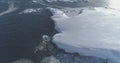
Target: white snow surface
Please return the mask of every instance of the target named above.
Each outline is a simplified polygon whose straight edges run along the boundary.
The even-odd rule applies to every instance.
[[[53,12],[53,16],[51,18],[54,20],[55,24],[55,29],[60,33],[55,34],[53,38],[53,42],[60,48],[64,49],[67,52],[72,52],[72,53],[76,52],[80,54],[81,55],[90,56],[94,56],[109,60],[109,63],[120,63],[120,34],[120,12],[116,10],[108,8],[102,8],[98,7],[93,9],[86,8],[82,8],[84,9],[82,13],[76,16],[68,16],[62,11],[58,9],[52,8],[48,8]]]

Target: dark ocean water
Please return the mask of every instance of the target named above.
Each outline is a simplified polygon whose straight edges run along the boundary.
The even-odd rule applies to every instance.
[[[41,40],[41,36],[45,34],[50,35],[52,35],[54,30],[54,24],[52,20],[50,18],[51,14],[52,15],[48,10],[44,10],[42,13],[32,14],[18,14],[19,10],[15,11],[17,12],[13,12],[2,16],[0,16],[0,63],[8,63],[14,60],[21,58],[27,58],[34,59],[33,54],[35,46],[37,46]]]

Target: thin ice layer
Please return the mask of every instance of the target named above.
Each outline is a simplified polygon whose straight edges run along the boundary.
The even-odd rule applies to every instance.
[[[2,16],[9,13],[13,12],[17,10],[17,7],[14,6],[14,3],[10,3],[12,4],[9,4],[9,8],[7,10],[0,13],[0,16]]]
[[[106,59],[112,59],[111,61],[111,63],[113,59],[113,62],[120,63],[119,61],[120,55],[120,34],[119,36],[120,32],[120,14],[119,14],[120,12],[115,10],[104,8],[86,9],[84,9],[83,13],[77,16],[70,17],[66,15],[61,11],[57,9],[50,8],[50,9],[53,13],[52,19],[55,21],[55,27],[58,32],[60,32],[53,36],[53,42],[59,46],[57,47],[59,47],[67,51],[68,52],[77,52],[83,55],[90,56],[95,56]]]

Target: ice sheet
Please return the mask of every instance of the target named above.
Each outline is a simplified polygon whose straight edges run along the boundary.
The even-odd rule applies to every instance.
[[[120,12],[116,10],[108,8],[96,8],[92,9],[84,8],[83,13],[79,14],[80,15],[70,17],[70,16],[65,15],[65,13],[58,9],[53,8],[49,8],[53,13],[52,19],[54,20],[55,24],[55,29],[60,33],[55,34],[53,38],[53,42],[60,48],[61,48],[68,52],[78,52],[80,54],[88,56],[95,56],[106,59],[110,59],[110,63],[120,63],[119,58],[120,60],[120,34],[119,36],[120,32]]]

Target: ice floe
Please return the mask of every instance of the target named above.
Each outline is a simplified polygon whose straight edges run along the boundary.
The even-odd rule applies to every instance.
[[[62,11],[58,9],[52,8],[48,8],[53,12],[53,16],[51,18],[54,20],[55,24],[55,29],[60,33],[55,34],[53,38],[53,41],[58,47],[63,49],[68,52],[76,52],[83,55],[88,56],[94,56],[106,59],[110,60],[109,61],[109,63],[120,63],[119,58],[120,60],[120,34],[119,36],[120,30],[120,12],[116,10],[108,8],[100,8],[98,7],[93,9],[83,8],[83,12],[80,14],[76,16],[68,16]]]
[[[42,11],[42,8],[38,8],[34,9],[32,8],[28,8],[30,9],[26,9],[18,13],[21,14],[27,14],[40,12]]]

